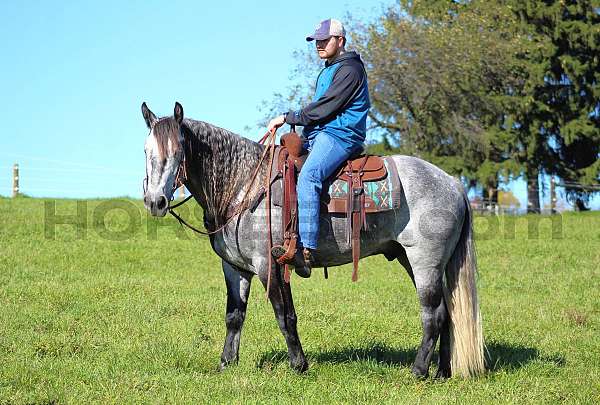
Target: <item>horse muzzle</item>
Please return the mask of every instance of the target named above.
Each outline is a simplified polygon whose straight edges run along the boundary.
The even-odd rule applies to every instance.
[[[145,207],[153,216],[162,217],[166,215],[169,205],[169,201],[167,197],[163,194],[151,194],[149,193],[144,195],[144,203]]]

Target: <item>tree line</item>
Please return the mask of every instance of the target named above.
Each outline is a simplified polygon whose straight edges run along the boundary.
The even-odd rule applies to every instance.
[[[568,199],[586,202],[591,198],[600,175],[600,0],[571,1],[567,0],[400,0],[370,24],[350,23],[351,43],[365,61],[370,87],[372,129],[379,132],[383,141],[369,148],[376,153],[402,153],[421,157],[460,177],[471,186],[480,186],[485,199],[496,200],[498,190],[503,182],[523,176],[528,185],[528,212],[540,212],[539,182],[541,176],[558,176],[563,180]],[[307,99],[319,62],[307,63],[314,51],[308,50],[297,55],[301,61],[292,73],[292,84],[286,94],[278,94],[266,106],[273,110],[292,102],[301,103]]]

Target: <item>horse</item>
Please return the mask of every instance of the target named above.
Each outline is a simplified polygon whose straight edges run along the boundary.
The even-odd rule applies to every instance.
[[[269,198],[260,198],[260,187],[270,175],[268,161],[261,159],[265,146],[205,122],[184,118],[182,105],[176,102],[173,115],[159,118],[143,103],[141,109],[149,133],[145,141],[146,175],[144,182],[144,206],[154,216],[163,216],[168,212],[182,164],[186,173],[183,183],[203,210],[205,228],[211,232],[210,241],[212,248],[221,259],[227,291],[225,323],[227,330],[219,368],[238,363],[240,340],[252,278],[257,276],[265,287],[279,326],[287,345],[290,367],[299,372],[307,371],[308,365],[297,330],[297,320],[290,284],[285,281],[269,257],[267,238],[272,237],[274,243],[281,243],[281,208],[271,204],[272,236],[268,233],[265,218]],[[416,290],[421,309],[422,337],[411,371],[418,378],[428,378],[431,360],[439,338],[439,359],[436,378],[447,378],[454,375],[468,378],[482,374],[485,370],[483,333],[476,286],[476,256],[474,248],[471,209],[462,183],[432,164],[415,157],[396,155],[392,157],[401,183],[401,205],[396,209],[367,215],[368,231],[361,234],[361,258],[382,253],[390,261],[397,260],[406,270]],[[346,240],[345,217],[321,213],[318,248],[314,253],[314,267],[335,266],[352,262],[352,251]],[[251,207],[232,213],[232,207],[237,207],[248,198],[256,200]],[[251,182],[250,177],[254,170],[259,181]]]

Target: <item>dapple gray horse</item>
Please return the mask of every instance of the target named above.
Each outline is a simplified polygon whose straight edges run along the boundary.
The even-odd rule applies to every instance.
[[[157,118],[144,103],[142,107],[143,116],[150,131],[145,143],[146,169],[144,204],[153,216],[164,216],[168,210],[180,164],[184,160],[186,172],[184,184],[203,209],[205,227],[210,231],[226,225],[210,237],[212,248],[221,257],[227,290],[226,322],[227,332],[221,359],[221,368],[238,361],[240,337],[252,278],[256,275],[266,287],[269,271],[273,275],[268,295],[287,345],[291,368],[304,372],[308,366],[297,331],[297,320],[290,287],[274,269],[269,267],[266,219],[266,199],[256,197],[268,174],[268,161],[262,161],[256,182],[249,187],[251,175],[260,160],[264,146],[204,122],[184,118],[182,106],[176,102],[173,117]],[[432,164],[414,157],[393,156],[402,186],[400,207],[395,210],[368,215],[368,231],[361,234],[361,257],[382,254],[389,260],[397,259],[407,271],[415,286],[421,307],[423,337],[411,370],[417,377],[426,377],[438,337],[440,342],[437,377],[474,376],[484,372],[483,339],[475,279],[476,265],[472,234],[472,216],[465,192],[460,182]],[[343,216],[324,214],[321,219],[318,249],[315,253],[315,267],[334,266],[352,262],[352,251],[346,240],[346,220]],[[281,208],[272,205],[272,232],[274,243],[281,243]],[[256,199],[253,209],[245,209],[230,221],[231,207],[239,206],[245,195]]]

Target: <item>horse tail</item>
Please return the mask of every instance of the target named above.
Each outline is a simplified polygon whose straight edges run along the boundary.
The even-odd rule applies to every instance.
[[[484,343],[476,283],[477,264],[475,248],[473,238],[473,228],[471,208],[465,191],[463,189],[463,196],[466,207],[460,238],[446,268],[446,280],[445,299],[449,314],[451,363],[452,374],[464,377],[473,377],[481,374],[485,371],[484,348]]]

